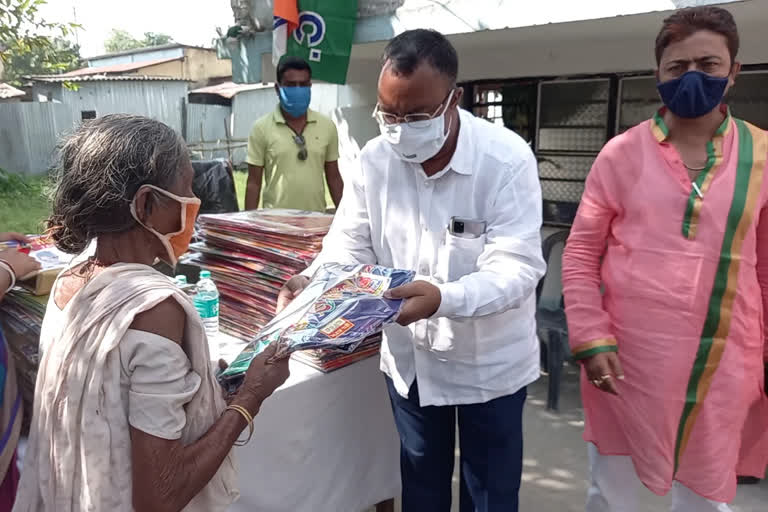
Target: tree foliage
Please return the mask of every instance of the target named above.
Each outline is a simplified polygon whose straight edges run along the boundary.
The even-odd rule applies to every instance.
[[[76,69],[81,66],[79,47],[68,40],[57,37],[51,39],[48,44],[29,48],[11,54],[5,66],[4,79],[14,85],[23,83],[23,76],[58,74]]]
[[[46,4],[48,0],[0,0],[0,59],[3,69],[4,79],[15,85],[20,85],[19,79],[22,75],[41,73],[46,74],[67,71],[79,64],[79,49],[71,44],[67,40],[79,26],[73,23],[48,22],[40,14],[40,8]]]
[[[173,39],[168,35],[160,33],[149,32],[145,32],[143,39],[137,39],[128,32],[124,30],[117,29],[113,29],[104,44],[106,52],[112,53],[130,50],[134,49],[164,45],[173,42]]]
[[[170,35],[160,33],[148,32],[144,32],[144,40],[143,42],[145,47],[158,46],[169,44],[173,42],[173,40]]]

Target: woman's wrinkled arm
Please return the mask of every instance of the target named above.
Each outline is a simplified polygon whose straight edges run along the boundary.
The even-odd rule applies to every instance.
[[[133,507],[138,512],[175,512],[183,509],[212,479],[247,425],[243,416],[236,411],[226,410],[201,438],[185,447],[180,440],[163,439],[131,426],[132,475],[133,481]],[[254,416],[258,413],[261,404],[288,376],[287,360],[266,364],[272,350],[254,359],[243,384],[231,403],[242,406]],[[173,299],[168,299],[151,310],[136,317],[131,329],[153,333],[181,344],[186,316],[181,306]]]
[[[223,462],[240,434],[246,427],[246,422],[240,414],[228,409],[202,438],[190,445],[184,447],[180,440],[167,440],[156,437],[131,427],[133,487],[133,507],[138,512],[174,512],[182,510],[205,486],[213,477]]]

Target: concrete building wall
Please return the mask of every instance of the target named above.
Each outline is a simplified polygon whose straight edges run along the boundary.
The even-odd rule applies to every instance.
[[[182,58],[178,60],[141,68],[128,74],[133,75],[160,77],[169,77],[182,79],[186,79],[184,72],[184,62]]]
[[[88,66],[93,67],[108,66],[112,65],[163,59],[182,57],[184,56],[184,47],[176,47],[174,48],[160,48],[156,50],[144,51],[136,53],[130,53],[119,55],[106,55],[88,59]]]
[[[187,48],[185,51],[185,58],[183,64],[183,78],[191,81],[195,84],[201,86],[206,86],[209,79],[216,78],[230,77],[232,74],[232,64],[231,60],[225,59],[219,59],[215,50],[206,50],[194,48]]]
[[[608,73],[652,72],[656,65],[653,53],[654,40],[663,20],[670,12],[655,12],[646,14],[582,21],[448,35],[459,55],[459,82],[521,78],[562,77]],[[370,115],[376,103],[376,88],[381,65],[380,57],[387,42],[381,41],[354,45],[346,86],[339,88],[337,123],[349,135],[349,139],[340,143],[348,148],[351,155],[379,131]],[[765,51],[764,27],[768,20],[768,12],[763,1],[754,0],[727,5],[738,23],[741,41],[739,60],[744,64],[768,64],[768,55]],[[268,73],[271,68],[268,59],[263,59],[262,69]]]

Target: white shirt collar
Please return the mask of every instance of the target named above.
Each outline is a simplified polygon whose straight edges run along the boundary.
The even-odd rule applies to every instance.
[[[454,154],[446,168],[462,175],[469,175],[473,174],[474,164],[474,157],[477,152],[477,145],[479,141],[472,141],[472,131],[471,120],[467,118],[472,115],[460,108],[459,113],[460,125],[458,139]]]

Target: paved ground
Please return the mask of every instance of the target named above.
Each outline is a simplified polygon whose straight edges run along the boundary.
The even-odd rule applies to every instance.
[[[561,400],[561,410],[559,414],[546,411],[547,376],[543,377],[529,389],[529,398],[524,423],[526,444],[520,509],[524,512],[583,512],[588,480],[586,447],[581,438],[583,418],[579,396],[577,372],[571,366],[564,376]],[[759,512],[768,511],[768,480],[756,485],[740,486],[737,497],[732,506],[733,512]],[[643,497],[642,505],[638,512],[664,512],[669,510],[670,498],[657,497],[648,490]],[[457,503],[457,478],[454,477],[454,503]],[[454,505],[454,511],[458,511],[458,507]]]

